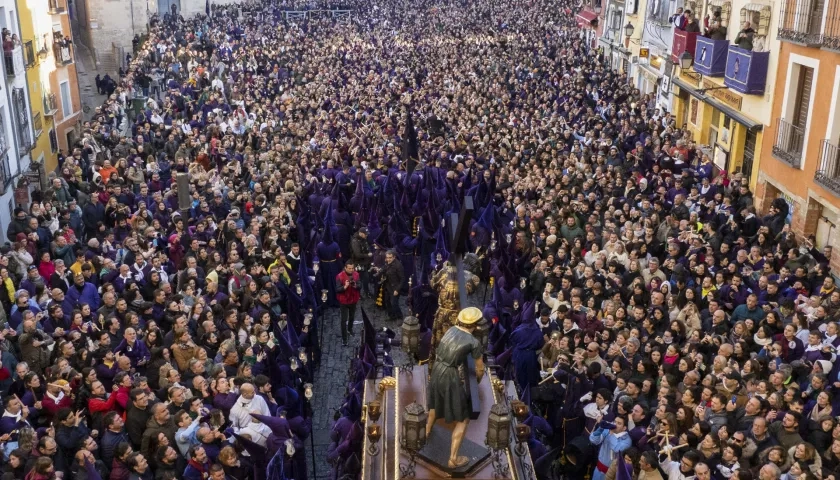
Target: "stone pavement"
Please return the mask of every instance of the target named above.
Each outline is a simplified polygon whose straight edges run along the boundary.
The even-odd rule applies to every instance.
[[[95,112],[95,107],[100,106],[104,101],[107,96],[98,94],[96,88],[95,79],[97,71],[94,59],[90,51],[80,40],[82,37],[77,31],[77,27],[74,21],[73,28],[75,63],[79,88],[83,111],[83,120],[87,121],[91,119]]]
[[[321,324],[324,330],[323,335],[321,364],[315,373],[312,435],[314,440],[314,470],[312,463],[311,442],[306,445],[310,473],[309,478],[318,480],[330,478],[330,466],[327,462],[327,449],[330,443],[329,435],[334,421],[334,416],[343,401],[351,360],[356,350],[354,346],[359,344],[362,327],[361,307],[363,307],[375,328],[387,327],[394,331],[399,339],[401,330],[401,321],[387,321],[387,310],[377,308],[372,299],[362,299],[357,309],[353,335],[347,347],[342,346],[341,341],[338,308],[328,310]],[[487,298],[492,297],[492,291],[484,283],[469,297],[468,306],[482,307]],[[401,365],[406,358],[397,346],[390,351],[396,366]],[[402,314],[409,313],[403,296]]]

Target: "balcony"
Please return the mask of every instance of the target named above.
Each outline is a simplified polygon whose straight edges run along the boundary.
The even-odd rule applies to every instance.
[[[694,59],[694,68],[697,72],[710,77],[719,77],[725,74],[727,60],[729,43],[727,40],[714,40],[702,36],[698,36],[696,42],[696,47]]]
[[[821,44],[822,48],[836,51],[840,51],[840,0],[830,0],[825,21],[824,31],[821,40]]]
[[[73,62],[72,51],[71,52],[72,44],[69,40],[65,39],[63,40],[54,42],[53,46],[53,50],[55,55],[56,63],[60,65],[67,65]]]
[[[689,32],[681,30],[675,30],[673,35],[672,54],[672,61],[677,65],[679,61],[679,57],[683,52],[687,52],[693,55],[696,51],[696,46],[699,33]]]
[[[808,46],[819,46],[821,42],[822,13],[823,4],[816,1],[790,0],[782,0],[780,22],[777,39]]]
[[[67,11],[65,7],[60,4],[60,0],[48,0],[48,10],[49,14],[54,15],[65,13]]]
[[[19,44],[10,51],[5,51],[4,54],[5,68],[7,77],[14,77],[25,73],[25,66],[23,54],[23,49]]]
[[[818,169],[815,174],[815,182],[821,185],[825,188],[840,196],[840,148],[826,139],[822,141],[820,151],[820,163]]]
[[[53,116],[57,113],[58,109],[58,104],[56,96],[54,93],[49,93],[44,96],[44,115],[48,117]]]
[[[763,95],[767,77],[770,52],[758,52],[746,50],[734,45],[730,45],[727,59],[724,84],[728,87],[740,93],[748,94]]]
[[[777,132],[772,151],[773,156],[792,167],[796,168],[800,168],[801,164],[805,133],[803,128],[795,126],[780,118],[777,122]]]

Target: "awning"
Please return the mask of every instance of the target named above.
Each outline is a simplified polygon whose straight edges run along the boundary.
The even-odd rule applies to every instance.
[[[748,3],[742,7],[744,10],[760,12],[763,10],[768,9],[772,8],[768,5],[761,4],[755,3]]]
[[[722,7],[730,3],[730,0],[709,0],[708,4],[712,6],[718,7]]]
[[[579,26],[584,27],[590,26],[592,21],[597,20],[597,14],[592,11],[588,10],[580,10],[576,16],[576,20]]]
[[[681,90],[684,90],[692,96],[712,106],[746,127],[751,131],[756,132],[761,131],[764,125],[749,118],[744,115],[739,111],[718,101],[712,97],[698,91],[696,87],[687,83],[675,75],[671,81],[678,86]]]

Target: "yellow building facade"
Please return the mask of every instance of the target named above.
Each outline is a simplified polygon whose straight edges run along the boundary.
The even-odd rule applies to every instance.
[[[47,173],[56,170],[59,149],[69,149],[67,133],[74,130],[81,117],[81,102],[72,47],[72,42],[65,41],[72,36],[66,0],[24,0],[19,3],[19,15],[26,66],[26,79],[29,89],[35,139],[31,157],[34,162],[42,161]]]
[[[686,51],[691,57],[676,58],[671,88],[673,113],[678,125],[687,127],[695,141],[719,169],[730,174],[740,173],[749,178],[750,189],[755,189],[759,173],[765,129],[770,124],[779,48],[776,32],[778,25],[778,8],[770,1],[758,2],[743,0],[707,0],[702,2],[684,1],[684,8],[694,11],[702,30],[705,17],[718,18],[726,30],[725,39],[714,41],[699,36]],[[755,31],[752,50],[739,49],[735,44],[741,29],[748,20]]]

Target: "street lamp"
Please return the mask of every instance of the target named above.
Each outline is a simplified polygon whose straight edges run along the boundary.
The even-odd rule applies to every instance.
[[[406,466],[400,465],[401,478],[415,478],[416,455],[426,444],[426,427],[428,416],[424,407],[414,402],[406,406],[402,416],[400,445],[409,453],[410,460]]]
[[[509,407],[503,404],[497,403],[492,406],[488,418],[488,423],[485,443],[492,452],[491,458],[494,471],[494,478],[508,478],[509,467],[503,464],[501,456],[501,452],[508,447],[510,440],[511,417]]]
[[[635,29],[631,22],[628,21],[627,25],[624,26],[624,33],[626,38],[632,37],[633,33],[634,33]]]
[[[679,55],[678,59],[680,66],[682,70],[688,70],[692,66],[693,60],[693,56],[687,51],[685,51]]]

